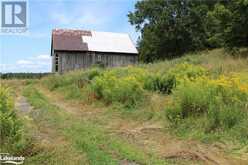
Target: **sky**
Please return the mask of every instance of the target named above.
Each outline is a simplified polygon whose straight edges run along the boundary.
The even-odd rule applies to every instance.
[[[0,35],[0,72],[51,72],[51,59],[50,55],[51,45],[51,30],[57,28],[78,29],[113,32],[128,33],[134,42],[136,42],[139,34],[135,29],[128,21],[127,15],[129,11],[133,11],[136,0],[28,0],[28,19],[29,25],[27,34],[23,35]]]

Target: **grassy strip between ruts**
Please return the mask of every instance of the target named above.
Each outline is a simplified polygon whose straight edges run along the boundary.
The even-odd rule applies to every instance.
[[[49,103],[49,100],[36,89],[33,85],[30,85],[25,88],[23,93],[34,108],[36,108],[36,111],[41,111],[37,114],[39,115],[38,120],[42,121],[49,125],[53,129],[55,129],[59,132],[63,134],[66,138],[70,139],[74,146],[78,151],[86,153],[89,163],[94,165],[101,164],[120,164],[120,162],[126,160],[130,162],[134,162],[140,164],[169,164],[164,160],[160,159],[151,154],[144,153],[142,150],[135,146],[130,144],[126,141],[120,138],[113,135],[109,135],[98,125],[82,119],[67,113],[53,104]]]

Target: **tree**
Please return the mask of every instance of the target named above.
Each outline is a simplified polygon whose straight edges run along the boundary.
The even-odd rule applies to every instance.
[[[138,44],[139,46],[140,59],[145,62],[152,62],[157,60],[179,56],[189,51],[195,51],[208,48],[226,47],[230,48],[248,46],[248,0],[168,0],[144,0],[136,3],[134,12],[130,12],[128,15],[130,23],[135,26],[137,30],[141,32],[141,37]]]
[[[214,8],[213,10],[208,12],[208,20],[207,18],[209,33],[209,42],[215,45],[218,43],[222,44],[218,46],[224,46],[230,48],[237,47],[241,47],[248,46],[248,0],[231,0],[224,3],[217,3]]]
[[[248,45],[248,0],[232,0],[230,4],[227,7],[230,11],[232,13],[231,20],[228,24],[227,22],[228,26],[225,29],[225,38],[226,46],[230,48],[235,47],[247,47]]]
[[[212,11],[208,11],[207,16],[206,22],[207,34],[207,40],[210,48],[222,47],[225,46],[225,30],[230,23],[232,14],[231,11],[226,8],[224,4],[218,3],[214,6],[214,7]]]
[[[132,25],[135,25],[136,29],[142,33],[139,43],[140,59],[146,62],[151,62],[155,60],[161,59],[170,58],[181,55],[186,52],[189,51],[199,50],[204,48],[208,45],[207,40],[207,35],[205,23],[207,14],[209,8],[216,3],[211,1],[179,0],[148,0],[146,1],[138,1],[135,6],[135,11],[128,14],[129,20]]]

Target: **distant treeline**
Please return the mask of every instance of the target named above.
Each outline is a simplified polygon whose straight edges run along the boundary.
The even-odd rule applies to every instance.
[[[52,73],[0,73],[0,78],[3,79],[39,79]]]

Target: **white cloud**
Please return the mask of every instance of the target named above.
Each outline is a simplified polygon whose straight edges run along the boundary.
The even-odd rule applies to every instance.
[[[46,61],[51,59],[50,55],[38,55],[36,58],[36,59],[41,60],[42,60]]]
[[[15,62],[17,63],[13,64],[2,64],[0,65],[1,69],[1,72],[49,72],[51,69],[51,60],[50,56],[45,54],[41,54],[27,59],[22,59]]]
[[[16,63],[16,64],[21,65],[32,65],[34,63],[32,61],[28,60],[18,60]]]

